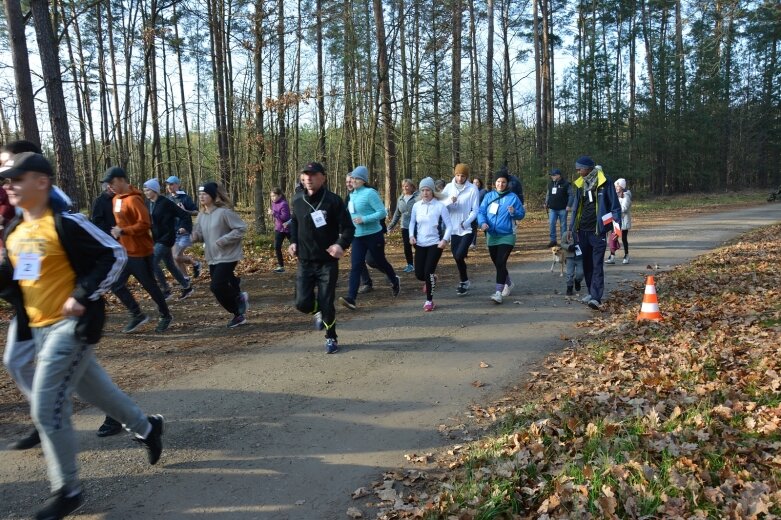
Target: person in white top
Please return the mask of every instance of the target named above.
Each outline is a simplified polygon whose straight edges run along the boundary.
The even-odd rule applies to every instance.
[[[412,209],[409,228],[410,236],[410,244],[415,247],[414,265],[416,278],[425,282],[426,300],[424,306],[424,311],[429,312],[434,310],[433,293],[436,267],[444,249],[451,238],[452,228],[449,212],[443,203],[438,201],[434,196],[434,181],[430,176],[420,181],[419,188],[420,200],[414,204]],[[440,235],[440,219],[444,227],[444,233]]]
[[[447,205],[451,222],[453,226],[451,242],[451,251],[459,272],[460,283],[457,288],[457,294],[461,296],[466,295],[470,287],[470,282],[468,277],[466,260],[472,239],[472,223],[477,217],[480,200],[479,190],[469,181],[470,167],[466,164],[460,163],[455,166],[453,180],[445,186],[443,192],[444,198],[443,202]]]

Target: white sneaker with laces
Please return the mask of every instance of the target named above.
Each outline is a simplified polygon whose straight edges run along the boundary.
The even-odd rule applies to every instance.
[[[503,297],[507,297],[511,295],[512,290],[514,287],[514,285],[511,281],[510,284],[505,284],[501,294]]]
[[[603,262],[606,264],[615,264],[615,260],[613,255],[611,255]]]
[[[503,292],[497,291],[496,291],[494,295],[491,296],[491,300],[498,304],[501,304],[503,300],[502,293]]]
[[[629,256],[628,255],[624,257],[622,261],[622,264],[629,264],[630,262]]]

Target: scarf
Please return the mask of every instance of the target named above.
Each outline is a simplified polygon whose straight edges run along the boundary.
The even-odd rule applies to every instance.
[[[596,185],[597,181],[598,171],[595,167],[587,176],[583,178],[584,182],[583,186],[584,194],[594,189]]]

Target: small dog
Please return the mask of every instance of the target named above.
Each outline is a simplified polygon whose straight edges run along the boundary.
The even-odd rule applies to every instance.
[[[551,249],[553,256],[552,265],[551,263],[550,272],[553,272],[556,265],[558,263],[560,267],[560,277],[563,277],[567,255],[567,251],[562,248],[562,247],[557,245],[552,247]]]

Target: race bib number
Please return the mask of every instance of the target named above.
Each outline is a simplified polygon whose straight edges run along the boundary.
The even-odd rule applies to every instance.
[[[553,187],[551,191],[551,194],[554,195],[557,193],[557,188],[555,187]]]
[[[582,256],[582,252],[580,247],[579,244],[576,244],[575,247],[575,255],[578,256]]]
[[[353,202],[354,201],[349,201],[348,204],[348,212],[351,214],[355,213],[355,206]]]
[[[121,213],[122,199],[117,199],[114,204],[114,212],[116,213]]]
[[[23,253],[18,256],[13,278],[15,280],[30,280],[34,281],[39,279],[40,275],[41,259],[40,255],[36,253]]]
[[[492,215],[496,215],[498,211],[499,207],[499,203],[495,202],[489,205],[488,210],[488,214]]]
[[[322,210],[316,210],[311,214],[315,227],[319,228],[326,225],[326,220],[325,215]]]

